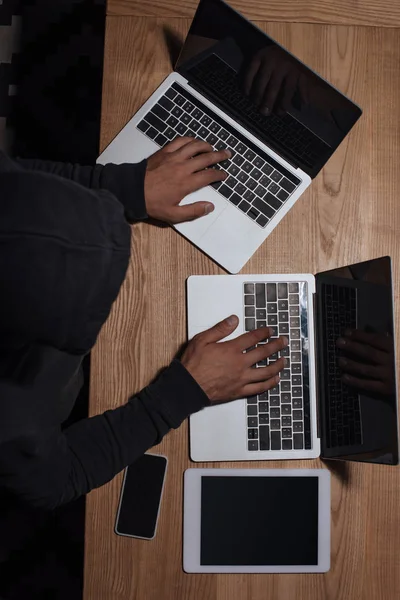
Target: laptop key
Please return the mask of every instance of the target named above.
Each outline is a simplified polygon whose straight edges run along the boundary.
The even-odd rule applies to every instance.
[[[263,215],[261,215],[257,218],[256,222],[262,227],[265,227],[268,222],[269,222],[269,219]]]
[[[267,402],[260,402],[259,405],[259,412],[261,413],[265,413],[269,411],[269,403]]]
[[[248,429],[248,439],[258,439],[258,429],[254,428],[252,429]]]
[[[240,154],[236,153],[236,154],[233,159],[233,161],[236,165],[241,166],[245,160]],[[236,151],[237,153],[237,148]]]
[[[183,114],[183,110],[177,106],[175,106],[171,112],[173,116],[174,116],[178,118]]]
[[[283,439],[282,442],[282,450],[292,450],[292,440],[290,439]]]
[[[198,121],[202,118],[203,114],[204,113],[200,110],[196,108],[192,113],[192,116],[194,120]]]
[[[185,113],[184,112],[180,118],[181,122],[185,123],[188,126],[191,121],[191,116],[189,114]]]
[[[231,175],[236,176],[240,171],[239,167],[237,165],[233,164],[232,163],[228,169],[228,171]],[[239,177],[236,178],[240,181]]]
[[[171,127],[175,127],[178,123],[179,122],[177,118],[173,116],[170,116],[167,121],[167,125],[169,125]]]
[[[282,179],[282,175],[277,171],[275,170],[270,176],[273,181],[277,183],[278,182]]]
[[[255,299],[254,295],[250,294],[246,294],[244,298],[245,304],[247,306],[255,306]]]
[[[256,416],[258,413],[257,405],[248,405],[247,408],[247,415],[250,416]]]
[[[285,190],[290,193],[292,193],[296,187],[297,186],[288,180],[289,179],[284,178],[279,182],[281,187]]]
[[[218,139],[212,132],[211,135],[210,133],[206,139],[206,140],[210,145],[214,146],[214,145],[218,140]]]
[[[260,185],[261,185],[266,188],[267,188],[270,183],[271,183],[271,179],[268,177],[264,175],[259,181]]]
[[[217,123],[216,122],[212,122],[209,127],[210,131],[215,134],[221,129],[221,126]]]
[[[264,165],[265,164],[264,160],[259,157],[256,157],[253,162],[256,168],[261,169]]]
[[[281,450],[281,432],[279,431],[271,431],[271,450]]]
[[[233,191],[233,190],[226,185],[222,185],[218,190],[221,195],[228,199],[232,195]]]
[[[237,178],[240,182],[244,183],[249,179],[249,175],[242,171],[240,171],[240,173],[238,168],[239,175],[238,173]]]
[[[251,178],[246,182],[246,185],[249,189],[253,191],[257,187],[257,183]]]
[[[255,319],[251,318],[245,318],[245,330],[248,331],[252,331],[256,329],[256,323]]]
[[[265,201],[271,206],[275,209],[278,210],[282,205],[281,201],[271,194],[269,193],[268,193],[264,196],[263,200]]]
[[[260,425],[259,430],[259,446],[260,450],[269,450],[270,448],[270,430],[268,425]]]
[[[183,106],[185,104],[186,100],[186,99],[179,94],[174,98],[174,102],[179,106]]]
[[[174,107],[174,103],[169,99],[164,96],[165,97],[160,98],[158,102],[158,104],[166,110],[169,111]]]
[[[244,157],[249,161],[253,161],[256,156],[256,154],[251,150],[249,149],[245,152]]]
[[[280,188],[279,187],[276,183],[272,182],[268,187],[268,190],[274,194],[279,191]]]
[[[145,116],[146,121],[161,133],[167,128],[167,124],[160,120],[156,115],[151,112]]]
[[[193,131],[197,132],[199,130],[201,126],[199,122],[195,120],[192,120],[190,123],[190,127]],[[173,116],[172,118],[174,118]]]
[[[211,124],[212,120],[208,115],[203,115],[203,116],[200,120],[201,124],[205,126],[209,126]]]
[[[292,411],[291,410],[291,405],[289,404],[282,404],[281,409],[282,415],[290,415]],[[300,410],[299,412],[301,412]]]
[[[294,433],[293,435],[293,439],[294,449],[302,449],[303,447],[303,434],[301,433]]]
[[[155,139],[154,141],[162,147],[168,142],[168,138],[161,134],[159,134]]]
[[[255,307],[253,306],[246,306],[245,309],[245,316],[248,317],[255,317],[256,312],[255,311]]]
[[[236,147],[236,152],[240,154],[244,154],[246,152],[247,148],[244,144],[240,142]]]
[[[289,196],[289,192],[288,194],[285,190],[281,189],[277,194],[277,196],[282,202],[286,201]]]
[[[151,127],[147,130],[146,135],[149,137],[154,140],[158,135],[160,133],[153,127]]]
[[[287,283],[278,283],[278,298],[281,299],[287,299],[288,297],[288,287]]]
[[[259,416],[259,424],[262,425],[269,425],[269,415],[266,413],[261,413]]]
[[[264,283],[256,283],[255,287],[256,303],[256,308],[260,308],[265,306],[266,302],[265,285]]]
[[[173,99],[177,94],[177,92],[171,88],[170,88],[165,92],[165,96],[166,96],[171,99]]]
[[[228,145],[234,147],[238,144],[238,140],[232,135],[230,135],[230,137],[226,140]]]
[[[253,171],[251,173],[251,178],[252,176],[255,180],[259,180],[262,175],[261,171],[260,171],[257,169],[253,169]]]
[[[245,192],[246,192],[246,188],[243,184],[239,183],[238,183],[234,189],[235,189],[235,193],[236,192],[242,196],[244,196]],[[259,214],[258,210],[257,212],[257,216]]]
[[[247,213],[247,214],[251,219],[256,220],[260,213],[253,208],[251,208]]]
[[[163,120],[167,120],[169,116],[169,114],[167,110],[166,110],[161,106],[157,104],[152,108],[152,113],[159,117],[159,118]]]
[[[174,139],[175,135],[176,137],[176,133],[170,126],[164,133],[166,137],[170,140]]]
[[[259,447],[258,440],[249,440],[248,443],[248,450],[251,451],[257,451]]]
[[[251,190],[247,190],[244,195],[244,199],[248,201],[248,202],[252,202],[253,199],[254,201],[255,195]]]
[[[226,141],[230,134],[229,133],[229,132],[224,129],[222,129],[219,133],[218,135],[220,139]]]
[[[267,217],[270,218],[275,214],[275,211],[267,204],[257,197],[254,201],[253,204],[257,209]]]
[[[267,163],[261,168],[262,172],[268,176],[272,173],[274,169]]]
[[[250,204],[244,200],[241,200],[243,201],[239,204],[238,208],[244,212],[245,212],[246,214],[250,207]]]
[[[149,124],[144,120],[143,120],[137,125],[137,129],[138,129],[143,132],[144,132],[149,128]]]
[[[191,102],[187,101],[183,106],[184,110],[188,112],[189,114],[195,108],[193,104]]]
[[[179,123],[176,127],[176,130],[180,136],[184,136],[188,129],[183,123]]]
[[[253,169],[253,165],[247,161],[242,165],[242,169],[247,173],[250,173]],[[255,184],[256,186],[256,182],[254,182]]]
[[[235,178],[231,176],[230,176],[225,180],[225,184],[229,186],[229,187],[233,189],[236,186],[237,182]]]
[[[229,199],[234,205],[238,206],[242,199],[237,193],[234,193]]]
[[[258,185],[255,189],[254,191],[256,195],[262,198],[265,194],[265,190],[262,185]]]
[[[198,136],[204,140],[209,134],[208,128],[207,130],[203,125],[203,127],[200,127],[199,131],[198,129]]]

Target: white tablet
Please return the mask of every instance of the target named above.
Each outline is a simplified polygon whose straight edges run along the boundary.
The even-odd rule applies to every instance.
[[[328,571],[330,567],[330,474],[328,470],[306,469],[188,469],[184,477],[184,540],[183,569],[188,573],[315,573]]]

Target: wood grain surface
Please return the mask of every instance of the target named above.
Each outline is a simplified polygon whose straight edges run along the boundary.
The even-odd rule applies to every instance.
[[[400,469],[385,466],[312,461],[241,463],[220,463],[220,467],[328,467],[332,474],[332,568],[325,575],[186,575],[182,569],[182,481],[185,468],[211,465],[191,464],[188,458],[188,428],[186,423],[168,435],[154,451],[168,455],[169,465],[157,536],[153,542],[118,537],[113,532],[122,476],[88,495],[86,525],[85,600],[395,600],[400,598]],[[244,273],[314,272],[387,254],[392,255],[397,306],[399,306],[400,226],[400,123],[400,35],[395,29],[278,23],[259,25],[362,106],[364,116],[307,191],[246,266]],[[186,338],[185,281],[190,274],[217,274],[223,271],[172,229],[139,224],[132,228],[132,258],[126,280],[92,355],[91,415],[123,404],[131,394],[147,384],[162,366],[167,365]],[[190,22],[186,19],[113,17],[108,19],[105,59],[102,138],[103,149],[172,68],[166,40],[183,40]]]
[[[395,27],[400,26],[400,3],[396,0],[286,0],[282,2],[275,0],[227,0],[230,5],[250,19],[267,21],[342,24],[353,25]],[[108,15],[124,15],[137,16],[192,18],[197,7],[199,0],[108,0]]]

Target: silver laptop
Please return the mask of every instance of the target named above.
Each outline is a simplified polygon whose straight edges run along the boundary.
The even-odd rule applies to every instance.
[[[391,464],[398,464],[397,405],[394,340],[393,297],[390,257],[385,257],[318,274],[276,275],[198,276],[188,278],[188,328],[189,338],[232,314],[239,315],[240,323],[232,337],[265,325],[274,328],[274,336],[283,335],[289,337],[289,346],[280,352],[288,361],[277,386],[261,395],[206,408],[190,417],[190,455],[194,461],[213,461],[293,459],[324,457]],[[264,368],[279,357],[273,355],[256,368]]]
[[[189,136],[207,140],[215,149],[230,148],[232,158],[219,165],[229,173],[228,179],[186,197],[183,204],[200,200],[213,202],[215,210],[207,216],[193,222],[176,225],[176,229],[228,271],[237,273],[291,208],[321,169],[361,115],[359,108],[279,45],[221,0],[201,0],[174,72],[161,85],[99,157],[98,163],[137,162],[147,157],[178,136]]]

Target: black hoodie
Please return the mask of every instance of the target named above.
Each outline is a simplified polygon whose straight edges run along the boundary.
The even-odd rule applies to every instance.
[[[136,165],[113,165],[88,167],[41,161],[11,160],[0,152],[0,486],[31,505],[52,508],[74,499],[105,483],[149,448],[160,441],[170,428],[177,428],[188,415],[203,408],[208,402],[207,397],[179,361],[175,361],[150,385],[119,408],[79,422],[62,431],[61,426],[71,412],[82,382],[80,368],[83,357],[92,347],[123,282],[129,259],[131,234],[128,222],[146,218],[144,187],[145,161]]]

